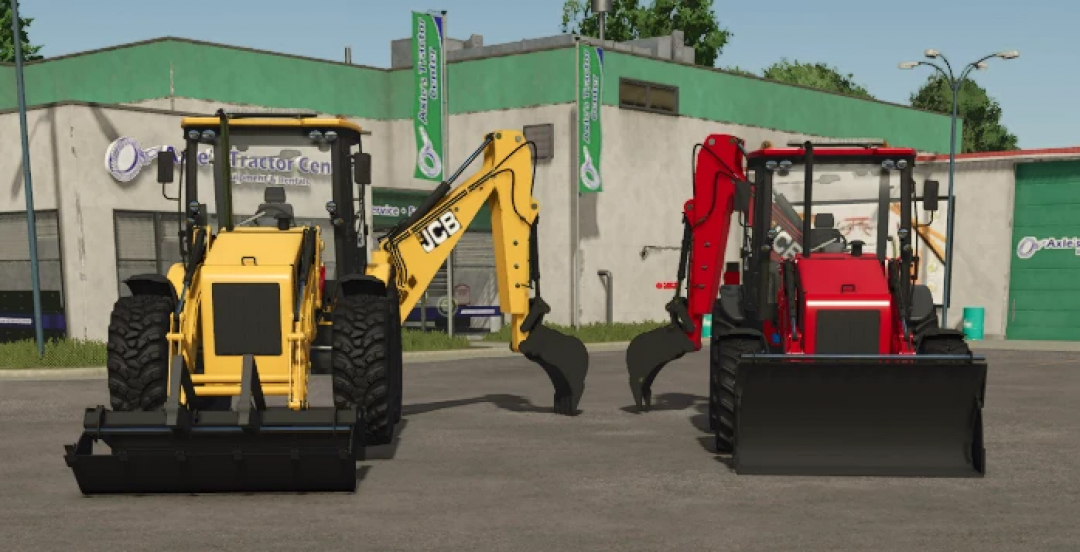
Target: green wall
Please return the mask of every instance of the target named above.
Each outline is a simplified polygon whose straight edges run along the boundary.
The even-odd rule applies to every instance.
[[[1074,242],[1080,235],[1075,215],[1080,209],[1080,161],[1055,161],[1017,164],[1015,171],[1015,190],[1009,300],[1006,335],[1008,339],[1080,341],[1080,248]],[[1038,240],[1054,239],[1063,242],[1031,252],[1027,243],[1024,248],[1030,257],[1020,258],[1019,243],[1029,237]]]
[[[410,119],[414,76],[411,70],[386,70],[175,39],[161,39],[26,64],[27,105],[66,101],[121,103],[174,96],[273,107],[309,109],[376,120]],[[627,77],[678,86],[680,115],[703,119],[835,137],[884,137],[892,143],[935,152],[948,151],[948,117],[877,102],[872,102],[616,52],[605,53],[605,105],[618,105],[618,78]],[[574,102],[574,48],[565,48],[449,63],[451,113],[466,113]],[[14,73],[11,64],[1,64],[0,109],[16,108]]]
[[[618,105],[618,80],[623,77],[679,86],[679,115],[752,126],[834,137],[857,138],[884,138],[894,146],[907,146],[935,152],[948,152],[950,119],[946,116],[878,102],[869,101],[792,86],[620,53],[607,51],[604,58],[605,83],[604,104]],[[959,124],[957,135],[962,136]]]

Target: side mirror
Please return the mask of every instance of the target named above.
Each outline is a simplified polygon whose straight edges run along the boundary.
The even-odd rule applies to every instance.
[[[750,181],[734,180],[735,191],[733,201],[734,205],[733,206],[735,211],[746,213],[750,210],[750,200],[751,192]]]
[[[939,182],[935,180],[927,180],[924,184],[922,199],[923,206],[926,211],[938,211]]]
[[[367,185],[371,184],[371,155],[368,153],[358,153],[353,155],[353,177],[356,184],[363,185]]]
[[[173,150],[161,150],[156,157],[158,177],[158,182],[164,185],[173,182],[175,159]]]

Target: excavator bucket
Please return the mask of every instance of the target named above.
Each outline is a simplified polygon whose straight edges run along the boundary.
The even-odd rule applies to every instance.
[[[683,330],[677,325],[673,323],[640,334],[631,341],[627,348],[626,359],[630,387],[637,407],[651,406],[651,386],[658,373],[669,363],[695,350],[695,345]]]
[[[985,473],[982,414],[987,368],[984,358],[973,355],[744,355],[737,371],[737,388],[742,390],[737,406],[734,463],[739,474],[949,477],[982,477]]]
[[[182,387],[187,397],[195,396],[181,357],[175,356],[170,374],[170,393],[165,408],[155,411],[111,411],[101,406],[85,409],[83,433],[75,444],[65,446],[65,458],[83,495],[239,492],[355,492],[358,483],[356,461],[364,459],[364,424],[356,408],[318,407],[295,411],[284,407],[266,408],[253,357],[245,357],[239,402],[235,411],[194,411],[177,399]],[[112,451],[94,455],[94,442],[103,441]]]
[[[548,327],[539,324],[531,330],[529,335],[519,346],[520,352],[530,360],[540,365],[544,370],[554,386],[554,413],[571,416],[578,414],[578,405],[583,394],[585,378],[588,370],[589,356],[586,347],[578,338],[566,335]]]
[[[528,336],[519,344],[518,349],[525,357],[541,366],[551,381],[555,390],[554,399],[554,413],[562,415],[572,416],[578,414],[578,407],[584,388],[584,383],[588,369],[589,359],[587,348],[578,338],[566,335],[543,325],[542,320],[543,316],[550,312],[550,307],[538,296],[530,299],[530,309],[520,326],[521,330],[529,332]]]

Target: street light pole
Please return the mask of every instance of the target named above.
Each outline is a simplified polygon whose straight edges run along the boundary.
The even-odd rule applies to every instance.
[[[948,188],[948,198],[949,212],[947,219],[944,286],[941,324],[948,328],[948,309],[951,298],[951,283],[953,251],[954,216],[954,187],[956,144],[956,128],[958,116],[958,100],[960,89],[972,69],[986,70],[987,66],[985,61],[991,58],[1012,59],[1019,57],[1019,51],[1004,51],[989,55],[966,65],[959,79],[955,78],[951,65],[946,57],[936,50],[928,49],[923,54],[930,59],[941,58],[945,64],[947,71],[937,64],[930,62],[903,62],[898,65],[900,69],[909,70],[921,65],[933,67],[940,73],[951,90],[952,97]]]
[[[39,270],[36,229],[36,222],[31,173],[23,70],[21,40],[17,0],[12,0],[10,4],[12,12],[12,26],[16,76],[17,97],[20,120],[23,161],[24,189],[27,216],[30,265],[35,334],[39,357],[44,357],[44,341]]]

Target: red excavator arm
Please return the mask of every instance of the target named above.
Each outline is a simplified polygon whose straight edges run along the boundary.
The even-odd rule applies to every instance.
[[[715,134],[707,137],[704,143],[695,145],[693,183],[694,197],[684,204],[683,218],[684,230],[675,296],[665,307],[672,319],[669,325],[638,335],[627,348],[627,361],[631,389],[638,406],[651,404],[651,384],[660,370],[668,363],[700,348],[703,317],[711,312],[719,288],[733,212],[749,213],[750,192],[743,169],[745,152],[741,138],[723,134]],[[686,298],[680,293],[684,279],[687,283]]]

